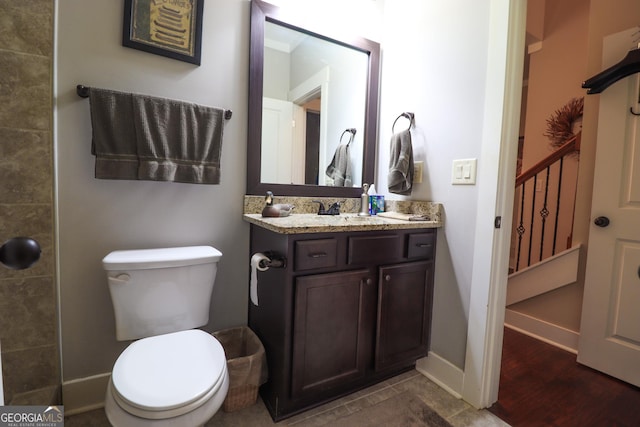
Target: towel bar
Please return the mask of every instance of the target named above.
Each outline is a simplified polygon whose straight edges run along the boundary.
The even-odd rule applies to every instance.
[[[83,85],[77,85],[76,87],[76,91],[78,96],[84,98],[88,98],[89,96],[89,90],[90,88]],[[224,115],[225,120],[230,120],[232,117],[232,110],[225,110]]]

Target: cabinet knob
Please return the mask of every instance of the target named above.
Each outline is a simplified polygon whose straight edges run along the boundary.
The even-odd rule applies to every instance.
[[[390,281],[391,279],[391,277],[388,273],[385,277],[386,282],[387,281]]]
[[[367,278],[365,283],[367,284],[365,285],[371,285],[373,282],[371,278]]]

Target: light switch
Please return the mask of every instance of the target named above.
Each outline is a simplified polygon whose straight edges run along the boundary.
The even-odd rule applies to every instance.
[[[456,164],[454,167],[455,175],[455,179],[460,180],[463,178],[463,165],[459,164]]]
[[[457,185],[474,185],[476,182],[476,175],[477,159],[459,159],[453,161],[452,178],[452,184]]]

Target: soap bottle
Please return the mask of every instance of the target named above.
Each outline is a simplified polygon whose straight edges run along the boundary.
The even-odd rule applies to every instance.
[[[378,211],[378,207],[377,204],[378,202],[377,195],[375,187],[375,184],[371,184],[369,187],[368,192],[368,206],[369,214],[372,215],[376,215]]]
[[[357,216],[370,216],[369,209],[369,199],[367,191],[368,191],[369,186],[366,182],[363,185],[363,192],[361,195],[361,202],[360,211]]]

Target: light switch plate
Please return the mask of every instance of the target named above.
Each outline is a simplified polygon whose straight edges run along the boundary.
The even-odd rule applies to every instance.
[[[452,181],[451,181],[453,185],[475,185],[476,181],[476,177],[477,159],[459,159],[453,161],[452,170]]]

